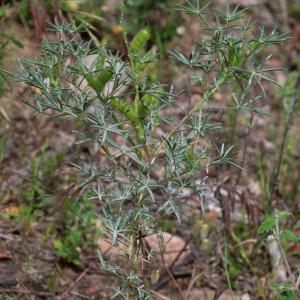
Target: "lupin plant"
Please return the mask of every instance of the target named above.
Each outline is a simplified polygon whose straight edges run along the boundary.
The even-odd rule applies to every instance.
[[[127,50],[126,58],[114,53],[105,46],[95,46],[91,43],[81,41],[79,33],[84,29],[70,24],[53,24],[51,30],[58,32],[58,40],[54,42],[44,39],[41,48],[41,55],[35,60],[22,61],[19,74],[9,74],[32,88],[32,100],[22,100],[31,106],[39,113],[46,113],[50,111],[60,117],[71,116],[76,124],[81,124],[77,129],[78,143],[93,143],[106,159],[100,163],[94,160],[86,162],[81,166],[77,166],[87,178],[81,185],[90,187],[92,195],[91,200],[98,201],[101,205],[101,210],[98,215],[113,246],[124,244],[128,247],[126,254],[130,261],[129,266],[116,266],[104,255],[99,253],[102,267],[116,275],[120,283],[114,295],[126,299],[151,299],[150,284],[146,277],[141,276],[139,270],[151,253],[144,248],[144,238],[150,235],[160,233],[159,216],[174,214],[180,224],[182,207],[187,197],[198,196],[205,210],[205,191],[209,187],[206,174],[209,166],[227,163],[235,164],[231,157],[232,146],[226,148],[224,144],[217,145],[209,139],[209,130],[221,128],[221,124],[211,123],[209,116],[211,109],[205,105],[222,87],[233,87],[233,81],[237,82],[239,89],[231,92],[234,105],[222,108],[238,110],[247,120],[250,113],[262,112],[254,104],[259,97],[252,89],[253,85],[259,85],[264,96],[263,80],[276,83],[265,74],[276,70],[262,66],[266,61],[263,57],[266,48],[272,44],[281,44],[287,36],[273,31],[267,35],[262,27],[257,34],[253,33],[253,23],[244,20],[243,11],[236,8],[231,10],[227,1],[225,12],[218,12],[208,6],[201,8],[199,0],[194,1],[188,0],[185,5],[176,6],[178,11],[197,17],[208,33],[205,39],[197,41],[188,57],[178,51],[171,52],[171,57],[190,71],[192,84],[202,88],[202,99],[180,120],[175,116],[167,116],[161,112],[171,108],[176,97],[169,88],[159,83],[151,82],[147,76],[147,65],[155,61],[155,56],[151,49],[146,52],[146,44],[150,37],[148,29],[144,28],[129,42],[125,32],[124,39]],[[86,59],[93,55],[95,59],[91,66],[87,66]],[[215,16],[215,21],[205,19],[208,13]]]

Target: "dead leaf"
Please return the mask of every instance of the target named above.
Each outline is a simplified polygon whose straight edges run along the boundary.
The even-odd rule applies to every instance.
[[[11,259],[11,255],[7,252],[2,250],[0,250],[0,260],[7,260]]]
[[[123,32],[123,29],[121,25],[116,25],[112,27],[112,33],[116,35],[117,35]]]
[[[4,214],[10,216],[19,216],[20,214],[20,208],[15,206],[13,206],[11,207],[5,208],[3,211]]]

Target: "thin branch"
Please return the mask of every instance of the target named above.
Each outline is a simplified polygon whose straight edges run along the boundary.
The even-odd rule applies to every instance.
[[[63,292],[61,296],[58,297],[58,300],[62,300],[66,298],[67,297],[69,293],[83,277],[86,276],[86,275],[91,268],[91,266],[90,266],[84,270],[77,278],[76,280],[71,283],[67,289]]]
[[[285,148],[289,130],[292,123],[293,118],[293,114],[295,110],[298,99],[297,96],[295,96],[289,110],[286,122],[283,130],[279,152],[278,159],[275,163],[271,178],[270,185],[270,191],[268,204],[269,206],[269,212],[273,211],[272,210],[273,204],[273,198],[275,191],[275,190],[278,185],[278,179],[281,166],[283,158],[283,156]]]

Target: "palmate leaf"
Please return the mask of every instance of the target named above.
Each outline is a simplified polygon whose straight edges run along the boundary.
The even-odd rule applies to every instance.
[[[177,202],[172,199],[168,199],[170,200],[166,200],[163,205],[160,206],[157,211],[159,212],[163,210],[164,210],[167,215],[175,214],[176,217],[179,224],[181,223],[180,208],[178,202]]]
[[[177,50],[173,51],[170,51],[171,57],[178,61],[179,62],[185,65],[190,66],[190,62],[188,58],[183,54]]]
[[[49,22],[47,23],[51,26],[46,30],[56,32],[64,32],[69,34],[72,33],[78,33],[83,32],[85,28],[85,24],[81,24],[78,26],[77,26],[72,22],[73,23],[68,23],[60,22],[56,19],[54,23]]]
[[[240,169],[244,169],[232,160],[232,151],[234,147],[234,145],[230,146],[227,150],[225,147],[225,146],[224,142],[221,146],[221,148],[217,147],[218,155],[212,159],[209,163],[211,165],[218,164],[227,163],[231,164]]]
[[[115,143],[111,145],[115,147],[120,151],[108,158],[110,159],[114,159],[119,157],[123,155],[126,155],[136,163],[141,166],[145,168],[147,167],[147,163],[143,160],[138,157],[136,153],[136,150],[141,148],[143,146],[141,145],[137,145],[133,147],[130,147],[130,148],[124,145],[120,146],[119,146]]]
[[[98,129],[95,135],[97,140],[101,139],[101,143],[104,144],[111,144],[111,140],[109,137],[110,134],[113,134],[125,137],[125,138],[129,135],[128,130],[122,128],[123,124],[124,125],[128,123],[125,121],[112,124],[108,123],[105,116],[104,112],[100,109],[96,109],[94,113],[92,115],[91,113],[87,114],[87,122],[88,120],[90,126]]]
[[[123,205],[124,202],[133,198],[131,187],[126,186],[122,188],[116,187],[114,189],[110,194],[103,196],[107,199],[112,202],[120,202],[119,206],[120,205]],[[106,202],[108,202],[107,200]]]
[[[119,213],[113,212],[112,211],[108,205],[102,209],[102,214],[98,215],[99,219],[104,223],[107,229],[111,232],[112,236],[112,245],[115,245],[119,236],[123,238],[125,238],[124,234],[129,232],[129,227],[128,229],[127,223],[129,222],[131,215],[130,213],[125,214],[120,212]]]
[[[282,33],[282,34],[277,31],[276,28],[273,30],[268,34],[266,34],[265,29],[263,26],[260,26],[259,30],[259,34],[257,34],[254,32],[252,32],[253,36],[253,41],[261,45],[270,45],[274,44],[281,45],[283,44],[283,42],[290,38],[288,33]]]
[[[189,130],[188,138],[193,138],[194,135],[199,135],[205,137],[205,135],[206,131],[214,129],[218,129],[222,128],[221,124],[219,123],[210,123],[210,117],[208,113],[203,113],[201,109],[197,114],[196,114],[190,117],[188,121],[190,123],[186,125],[188,132]]]
[[[153,188],[157,188],[160,187],[159,185],[155,184],[150,184],[150,178],[146,178],[141,174],[139,174],[139,175],[135,180],[137,184],[137,192],[141,194],[144,192],[148,193],[150,197],[152,202],[155,202],[155,196],[152,190]]]
[[[117,276],[119,276],[120,269],[121,268],[117,266],[113,266],[108,263],[104,258],[100,250],[97,250],[97,254],[101,265],[104,270],[111,272]]]
[[[204,59],[201,54],[197,51],[195,47],[194,46],[191,50],[190,56],[188,57],[187,57],[178,50],[170,51],[169,51],[171,58],[172,58],[185,65],[191,68],[201,68],[207,71],[209,70],[212,65],[213,61],[210,59]]]
[[[194,0],[196,1],[191,0],[187,0],[185,1],[186,5],[177,5],[175,9],[189,15],[195,15],[200,16],[204,14],[208,14],[207,9],[210,4],[211,3],[209,3],[204,6],[202,6],[199,0]]]

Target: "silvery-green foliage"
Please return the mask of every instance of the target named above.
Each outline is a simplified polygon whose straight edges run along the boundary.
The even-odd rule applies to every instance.
[[[90,42],[82,42],[78,33],[84,28],[63,24],[52,24],[52,30],[58,32],[58,40],[52,41],[44,40],[41,46],[41,55],[35,60],[21,61],[19,74],[9,74],[27,85],[31,88],[33,98],[29,100],[21,99],[40,113],[49,113],[58,117],[70,116],[82,126],[75,131],[79,143],[93,143],[105,157],[104,163],[100,164],[96,161],[87,161],[80,165],[76,165],[86,177],[81,185],[89,185],[92,193],[91,201],[96,200],[101,203],[101,209],[98,215],[113,245],[126,244],[129,250],[130,269],[114,266],[99,253],[101,264],[107,270],[115,274],[121,283],[114,296],[121,296],[125,299],[149,299],[145,282],[137,274],[143,238],[159,232],[158,215],[174,215],[180,224],[182,217],[182,207],[187,197],[198,196],[204,209],[205,191],[209,187],[205,175],[209,166],[225,163],[235,164],[231,156],[232,146],[216,145],[209,140],[210,131],[220,129],[221,125],[210,120],[210,110],[204,105],[224,86],[231,87],[235,81],[240,89],[233,94],[234,106],[226,108],[237,110],[248,120],[249,112],[253,113],[262,112],[254,106],[259,97],[252,89],[256,84],[260,89],[262,96],[266,97],[263,81],[275,83],[267,74],[275,70],[263,66],[266,61],[263,57],[265,48],[270,45],[282,43],[287,37],[274,31],[267,35],[262,27],[257,34],[253,33],[252,23],[244,20],[242,11],[237,8],[231,10],[228,3],[224,12],[218,12],[210,6],[202,8],[199,1],[187,1],[185,5],[176,7],[180,11],[199,18],[208,33],[207,38],[196,41],[188,56],[177,50],[171,51],[171,58],[180,63],[190,71],[192,83],[201,87],[203,95],[201,100],[180,121],[174,116],[165,117],[160,113],[164,110],[172,108],[176,96],[172,94],[172,89],[148,79],[146,66],[156,59],[151,50],[146,51],[145,45],[150,36],[147,28],[141,30],[130,43],[125,39],[128,52],[128,59],[111,51],[105,46],[94,47]],[[86,61],[91,55],[95,59],[89,66]],[[210,15],[215,15],[214,21],[204,19]],[[158,135],[157,127],[163,129],[164,134]]]

